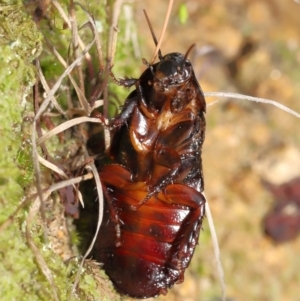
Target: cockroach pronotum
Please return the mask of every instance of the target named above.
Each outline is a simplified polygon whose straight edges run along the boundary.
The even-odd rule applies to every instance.
[[[109,153],[113,163],[99,169],[106,201],[105,215],[93,253],[94,258],[99,261],[119,292],[137,298],[146,298],[168,293],[167,289],[184,280],[184,273],[190,262],[196,247],[204,214],[205,197],[202,192],[204,188],[201,155],[201,150],[205,133],[205,117],[206,105],[203,93],[197,81],[191,63],[187,58],[192,45],[185,54],[171,53],[163,56],[159,50],[159,62],[154,64],[145,63],[148,67],[138,79],[123,79],[116,82],[125,87],[135,86],[135,90],[129,94],[120,114],[111,122],[110,126],[114,133]],[[155,44],[157,44],[156,38],[152,32]]]

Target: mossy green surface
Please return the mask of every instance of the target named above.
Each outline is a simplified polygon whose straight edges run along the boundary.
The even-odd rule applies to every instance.
[[[23,117],[28,111],[29,102],[26,98],[30,93],[36,77],[36,73],[32,62],[41,52],[43,39],[35,24],[27,14],[24,9],[19,3],[0,6],[0,47],[1,51],[0,62],[1,66],[0,79],[0,132],[1,136],[0,153],[0,222],[1,225],[14,211],[25,196],[24,192],[34,180],[31,156],[30,138],[31,126],[30,122],[23,122]],[[26,220],[28,208],[24,208],[17,215],[11,224],[2,231],[0,237],[0,288],[2,301],[21,300],[52,300],[53,296],[48,282],[40,270],[33,254],[26,241],[25,234]],[[37,223],[32,230],[31,234],[42,255],[53,274],[58,291],[59,300],[66,300],[71,289],[72,282],[68,283],[68,270],[61,258],[52,251],[51,246],[44,244],[39,231],[41,225]],[[84,276],[81,285],[90,285],[91,281],[86,281]],[[92,295],[95,296],[95,292],[91,290]],[[84,298],[84,292],[80,296]]]
[[[41,54],[44,41],[43,35],[37,28],[20,1],[8,1],[0,5],[0,98],[0,133],[1,137],[0,150],[0,227],[12,215],[20,203],[25,199],[27,191],[34,181],[34,173],[31,155],[31,121],[23,119],[32,111],[31,91],[36,78],[36,70],[32,62]],[[41,270],[32,251],[27,243],[25,231],[30,204],[20,210],[11,223],[0,232],[0,289],[1,301],[22,300],[54,300],[52,289]],[[78,268],[79,264],[76,260],[67,264],[59,256],[54,253],[50,244],[44,244],[41,221],[37,216],[30,231],[33,240],[51,272],[55,283],[57,294],[59,300],[68,300]],[[111,297],[111,292],[107,293],[107,289],[101,289],[94,279],[98,277],[105,279],[105,276],[95,276],[93,271],[87,269],[82,272],[78,287],[71,300],[118,300],[119,297]],[[46,52],[41,63],[47,79],[54,79],[61,74],[63,69],[59,63],[54,64],[53,57],[49,57]],[[69,35],[69,33],[60,31],[59,41],[66,41],[61,49],[68,49],[68,39],[62,39],[61,34]]]
[[[0,78],[0,132],[1,136],[0,151],[0,224],[4,222],[14,211],[24,196],[25,183],[32,181],[33,176],[28,153],[25,143],[27,137],[23,130],[22,115],[26,108],[26,97],[30,92],[31,87],[35,81],[35,71],[32,62],[42,49],[42,37],[35,25],[19,3],[8,3],[4,6],[0,6],[0,46],[1,52],[0,63],[1,67]],[[45,280],[37,268],[33,255],[26,242],[24,235],[24,225],[27,213],[26,211],[21,211],[12,223],[0,233],[0,282],[1,300],[49,300],[49,292],[45,295],[41,287],[45,288]],[[23,155],[19,156],[22,148]]]

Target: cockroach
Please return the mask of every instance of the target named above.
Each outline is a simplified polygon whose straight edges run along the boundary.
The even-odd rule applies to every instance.
[[[185,54],[173,53],[162,56],[161,51],[158,52],[159,63],[150,64],[143,60],[147,68],[138,79],[127,78],[114,81],[125,87],[135,86],[135,90],[129,94],[119,115],[111,121],[110,127],[114,133],[109,151],[111,163],[99,169],[105,197],[105,217],[99,232],[93,253],[93,257],[100,262],[119,293],[136,298],[148,298],[167,293],[167,289],[184,281],[184,273],[190,262],[197,244],[201,226],[205,213],[205,198],[203,194],[204,187],[201,156],[201,151],[205,133],[205,120],[206,102],[200,86],[195,76],[191,63],[187,58],[193,44]],[[157,44],[156,38],[152,32],[155,44]]]

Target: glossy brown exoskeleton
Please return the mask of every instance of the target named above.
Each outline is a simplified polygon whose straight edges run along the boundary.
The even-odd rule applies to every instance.
[[[99,170],[106,201],[105,219],[102,224],[93,255],[99,261],[119,292],[137,298],[146,298],[167,293],[167,289],[183,281],[185,270],[189,264],[197,244],[204,213],[205,198],[202,193],[203,183],[201,152],[205,131],[205,115],[206,105],[202,91],[197,81],[191,64],[187,57],[188,51],[186,55],[178,53],[171,53],[160,58],[159,62],[148,66],[139,79],[122,79],[118,83],[126,87],[135,85],[136,89],[128,96],[121,112],[111,123],[114,134],[109,154],[114,163]]]

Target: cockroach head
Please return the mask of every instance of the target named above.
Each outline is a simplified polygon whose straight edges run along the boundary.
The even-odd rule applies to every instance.
[[[185,55],[178,53],[171,53],[166,55],[157,63],[154,74],[154,86],[156,86],[162,90],[168,90],[168,86],[181,84],[189,79],[193,75],[193,71],[192,66],[190,62]]]

